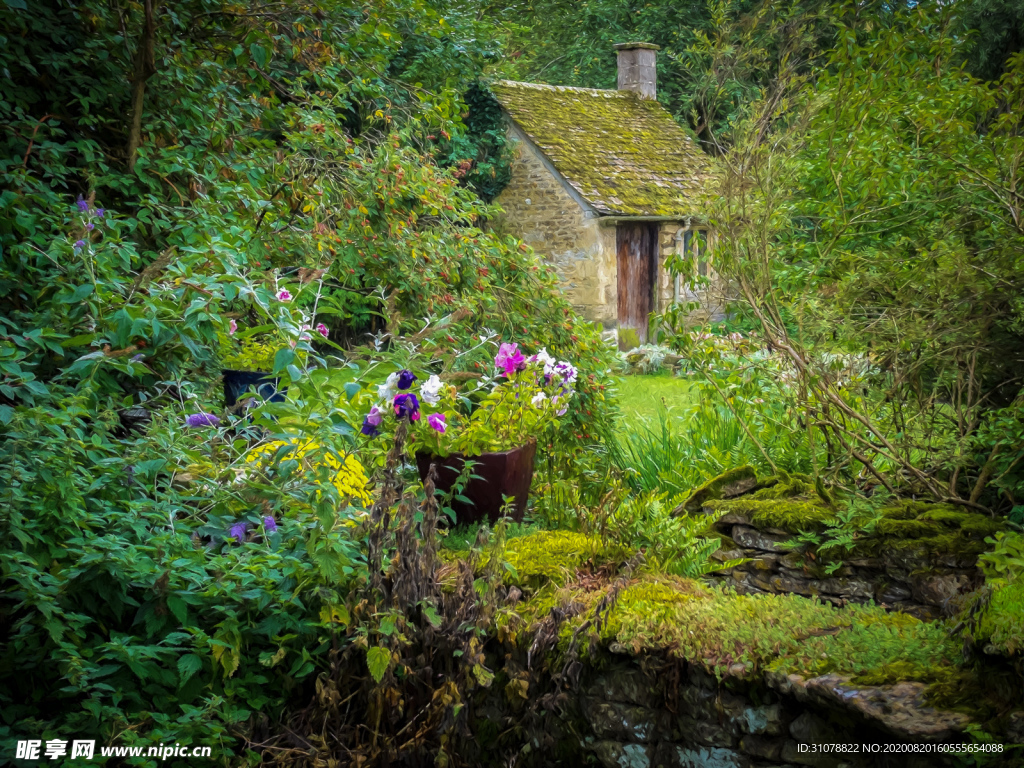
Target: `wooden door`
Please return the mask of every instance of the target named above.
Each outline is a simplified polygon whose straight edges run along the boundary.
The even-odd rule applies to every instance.
[[[650,222],[619,223],[616,230],[618,311],[619,343],[620,349],[628,349],[647,342],[649,318],[654,309],[654,296],[657,271],[657,239],[658,225]]]

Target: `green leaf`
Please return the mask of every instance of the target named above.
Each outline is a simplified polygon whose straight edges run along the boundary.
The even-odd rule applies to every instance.
[[[428,604],[424,606],[423,611],[424,615],[434,628],[440,628],[442,623],[442,619],[433,605]]]
[[[254,43],[250,45],[249,50],[254,62],[261,68],[265,68],[268,60],[268,51],[263,47]]]
[[[186,603],[178,596],[170,596],[167,600],[167,607],[183,626],[187,624],[187,616],[188,612]]]
[[[391,658],[391,654],[389,650],[379,647],[372,647],[367,650],[367,664],[370,673],[376,683],[380,683],[389,666]]]
[[[93,284],[84,284],[77,287],[71,295],[65,298],[61,299],[61,303],[71,304],[80,302],[92,294],[94,290]]]
[[[356,382],[347,382],[344,386],[344,391],[348,400],[351,401],[362,388],[360,384]]]
[[[291,364],[295,358],[295,353],[293,349],[287,348],[281,348],[275,355],[272,373],[277,374]]]
[[[183,684],[201,669],[203,665],[202,658],[195,654],[185,654],[179,658],[177,666],[180,677],[180,684]]]

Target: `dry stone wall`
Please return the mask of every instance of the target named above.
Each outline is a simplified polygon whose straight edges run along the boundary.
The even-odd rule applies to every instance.
[[[872,750],[872,745],[908,743],[949,743],[961,738],[969,716],[930,708],[923,699],[923,683],[903,683],[887,686],[853,686],[847,678],[831,674],[809,679],[770,672],[745,678],[742,669],[723,682],[693,664],[658,668],[624,652],[589,667],[573,700],[556,716],[543,721],[548,740],[538,734],[522,765],[539,765],[595,763],[606,768],[834,768],[876,768],[889,765],[905,768],[929,768],[955,764],[938,754],[902,754],[886,756]],[[820,746],[851,745],[850,750],[823,754]],[[574,761],[565,754],[572,738],[580,745]],[[559,745],[560,760],[552,760],[554,743]],[[500,718],[500,708],[495,708],[489,716]]]
[[[839,569],[829,574],[806,553],[793,551],[783,544],[794,539],[794,534],[780,529],[758,527],[742,514],[729,513],[716,522],[716,529],[735,543],[735,549],[718,551],[715,555],[720,561],[748,558],[744,564],[710,574],[709,578],[728,584],[742,594],[770,593],[815,596],[841,607],[849,602],[862,604],[874,601],[888,609],[901,611],[922,619],[935,619],[952,614],[958,605],[958,598],[979,587],[984,579],[974,555],[930,552],[926,550],[896,550],[883,553],[876,557],[853,557],[845,560]]]

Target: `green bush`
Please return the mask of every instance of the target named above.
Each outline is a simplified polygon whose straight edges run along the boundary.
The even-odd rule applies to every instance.
[[[137,146],[131,147],[131,73],[145,28],[143,5],[0,4],[0,249],[0,633],[6,652],[0,664],[0,739],[86,736],[122,744],[167,741],[215,745],[225,764],[244,764],[238,745],[263,717],[270,722],[328,666],[327,651],[345,643],[349,591],[365,579],[362,511],[339,494],[328,459],[352,452],[363,406],[360,377],[377,379],[374,363],[402,361],[405,334],[429,328],[421,345],[431,366],[471,373],[492,359],[496,336],[547,349],[590,373],[578,382],[577,407],[544,447],[591,441],[611,416],[604,377],[612,362],[593,327],[577,318],[528,248],[475,227],[489,210],[424,150],[432,134],[459,134],[460,92],[477,76],[482,49],[418,0],[405,0],[369,10],[339,2],[278,4],[274,14],[205,0],[155,5],[154,74],[145,83]],[[218,376],[231,321],[266,344],[253,359],[289,384],[288,401],[233,414],[223,412]],[[287,442],[300,437],[317,448],[301,462],[283,450],[259,470],[246,461],[252,439]],[[306,326],[324,322],[334,340],[365,341],[367,317],[376,345],[342,350]],[[128,433],[119,412],[142,405],[153,419],[144,433]],[[377,456],[365,449],[360,457],[371,471]],[[184,426],[189,415],[212,426]]]

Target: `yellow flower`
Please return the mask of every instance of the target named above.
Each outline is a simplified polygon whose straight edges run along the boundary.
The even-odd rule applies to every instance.
[[[342,463],[333,453],[323,452],[323,463],[335,471],[332,482],[341,496],[360,502],[366,507],[371,506],[373,502],[368,490],[369,481],[362,465],[352,454],[345,455]],[[250,451],[245,461],[250,462],[268,463],[280,448],[287,445],[296,446],[294,451],[288,454],[286,458],[298,459],[305,469],[316,469],[317,465],[310,459],[306,459],[306,455],[318,453],[318,444],[306,441],[300,444],[296,441],[276,441],[260,445]]]

